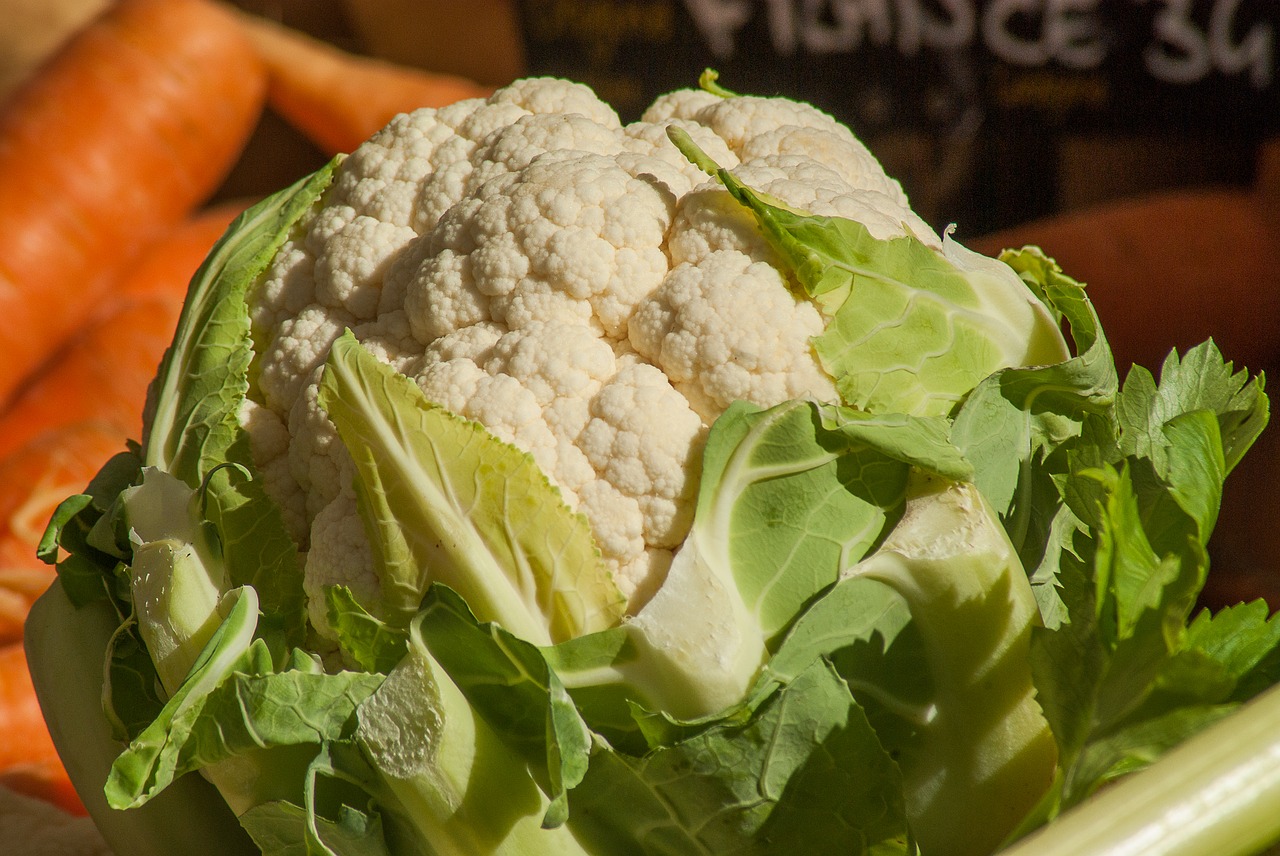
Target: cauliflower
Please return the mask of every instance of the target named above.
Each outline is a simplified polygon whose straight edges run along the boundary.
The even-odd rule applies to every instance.
[[[342,486],[350,464],[316,401],[317,369],[337,335],[348,328],[434,400],[530,453],[573,508],[585,515],[612,574],[635,610],[660,583],[691,522],[700,453],[708,428],[733,400],[766,407],[800,397],[837,401],[836,389],[809,345],[825,323],[811,302],[796,294],[782,265],[750,215],[670,144],[665,126],[679,124],[708,153],[764,192],[812,213],[858,218],[881,239],[908,234],[937,247],[940,238],[909,208],[904,193],[849,130],[813,107],[784,99],[730,98],[690,89],[660,98],[637,123],[623,126],[612,109],[581,84],[551,78],[519,81],[491,97],[401,116],[344,160],[323,204],[282,248],[251,301],[259,358],[260,407],[276,417],[245,416],[261,469],[272,474],[270,492],[287,510],[297,540],[306,550],[306,589],[314,605],[323,587],[340,581],[369,593],[374,573],[358,528],[341,523],[355,508]],[[314,623],[326,629],[323,608],[312,608]],[[283,445],[277,435],[280,424],[292,435]]]
[[[63,504],[45,542],[67,550],[65,582],[40,601],[48,630],[36,643],[42,681],[57,679],[55,636],[83,616],[71,638],[107,656],[80,656],[71,688],[108,701],[115,742],[75,737],[108,760],[105,818],[145,804],[188,772],[222,795],[211,815],[268,852],[603,854],[767,850],[780,840],[802,852],[988,853],[1021,825],[1086,796],[1117,768],[1101,763],[1115,734],[1147,728],[1145,699],[1187,648],[1173,647],[1193,599],[1222,477],[1266,423],[1266,396],[1209,345],[1121,388],[1099,322],[1082,288],[1033,247],[988,259],[933,231],[850,131],[809,104],[706,88],[666,94],[629,126],[584,86],[555,79],[520,80],[488,98],[402,115],[354,152],[249,209],[202,266],[152,390],[144,442],[103,469],[90,493]],[[1060,691],[1080,679],[1089,698],[1122,700],[1117,719],[1075,723]],[[1147,682],[1121,688],[1138,660],[1151,664]]]

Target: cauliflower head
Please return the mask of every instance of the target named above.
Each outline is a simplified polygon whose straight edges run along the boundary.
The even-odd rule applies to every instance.
[[[702,444],[710,424],[735,400],[767,407],[794,399],[839,400],[811,345],[826,323],[817,307],[794,289],[788,272],[750,213],[672,145],[666,128],[678,124],[700,148],[750,186],[797,210],[857,220],[878,240],[907,235],[938,249],[944,241],[908,206],[907,197],[850,130],[812,106],[781,98],[727,97],[695,89],[661,96],[636,123],[627,125],[587,87],[559,79],[526,79],[479,99],[401,115],[344,160],[325,199],[281,249],[250,300],[258,363],[256,395],[241,414],[268,485],[306,555],[305,581],[313,623],[324,632],[322,589],[339,582],[376,601],[377,582],[349,487],[351,462],[316,397],[320,368],[333,341],[348,329],[378,357],[417,383],[429,398],[531,454],[571,507],[586,516],[609,571],[635,608],[659,586],[691,525]]]

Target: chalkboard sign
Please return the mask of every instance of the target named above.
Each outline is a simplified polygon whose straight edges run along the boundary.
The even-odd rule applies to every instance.
[[[1226,122],[1223,131],[1263,131],[1280,122],[1277,47],[1280,36],[1280,3],[1272,0],[940,0],[523,0],[520,7],[529,65],[534,71],[582,78],[625,111],[634,111],[658,92],[693,83],[702,67],[716,66],[727,85],[746,91],[782,91],[817,102],[859,124],[888,122],[933,125],[951,121],[966,108],[977,107],[992,115],[1030,113],[1046,122],[1187,128],[1206,122]]]
[[[1036,158],[1065,134],[1097,133],[1208,136],[1239,143],[1275,133],[1280,122],[1280,0],[767,0],[522,0],[518,5],[529,71],[583,79],[631,120],[658,93],[693,84],[704,67],[716,67],[726,88],[756,94],[780,94],[806,99],[838,116],[865,137],[911,128],[937,141],[985,139],[1018,138],[1025,158]]]

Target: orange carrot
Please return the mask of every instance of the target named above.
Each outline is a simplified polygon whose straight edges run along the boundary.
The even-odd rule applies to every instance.
[[[142,411],[147,387],[172,336],[190,278],[235,215],[246,206],[241,200],[218,204],[194,216],[143,250],[103,297],[99,310],[31,377],[0,416],[0,460],[33,437],[56,426],[91,418],[116,426],[120,439],[140,439]]]
[[[88,420],[55,427],[33,438],[0,461],[0,645],[21,639],[23,622],[31,605],[53,580],[54,570],[36,557],[36,550],[46,525],[57,505],[68,496],[81,492],[108,458],[125,448],[124,434],[116,425],[106,422]]]
[[[243,29],[226,10],[206,0],[120,0],[71,39],[0,107],[0,337],[6,356],[0,363],[0,401],[5,401],[31,371],[93,312],[113,274],[167,227],[180,221],[219,186],[255,126],[265,97],[265,72]]]
[[[0,782],[17,790],[47,798],[78,814],[86,814],[62,766],[44,720],[35,694],[22,644],[13,643],[0,647],[0,736]]]
[[[242,18],[268,69],[268,103],[289,122],[328,154],[350,152],[397,114],[422,107],[439,107],[470,97],[487,97],[494,89],[460,76],[436,73],[356,55],[292,29],[246,13]]]

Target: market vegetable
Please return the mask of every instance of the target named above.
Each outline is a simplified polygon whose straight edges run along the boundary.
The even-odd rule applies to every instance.
[[[144,245],[178,222],[211,195],[237,158],[257,120],[264,99],[265,73],[240,27],[224,10],[202,0],[119,0],[70,40],[0,106],[0,323],[7,356],[0,370],[0,401],[7,400],[29,374],[95,311],[114,277]]]
[[[105,652],[105,719],[118,743],[59,727],[68,755],[111,756],[110,771],[79,775],[120,850],[155,833],[140,813],[193,780],[212,783],[242,830],[265,853],[641,853],[736,852],[985,854],[1057,818],[1276,683],[1280,626],[1261,604],[1191,618],[1224,480],[1268,422],[1262,380],[1235,370],[1209,342],[1120,380],[1086,291],[1034,247],[982,258],[928,227],[849,129],[801,102],[735,95],[712,83],[664,96],[629,127],[582,85],[538,78],[518,81],[489,97],[401,115],[357,150],[245,212],[198,273],[152,392],[142,447],[117,457],[55,513],[41,552],[63,555],[58,582],[36,606],[43,626],[65,628],[87,652]],[[32,639],[33,674],[52,722],[62,716],[54,647]],[[72,625],[77,608],[101,620]]]

